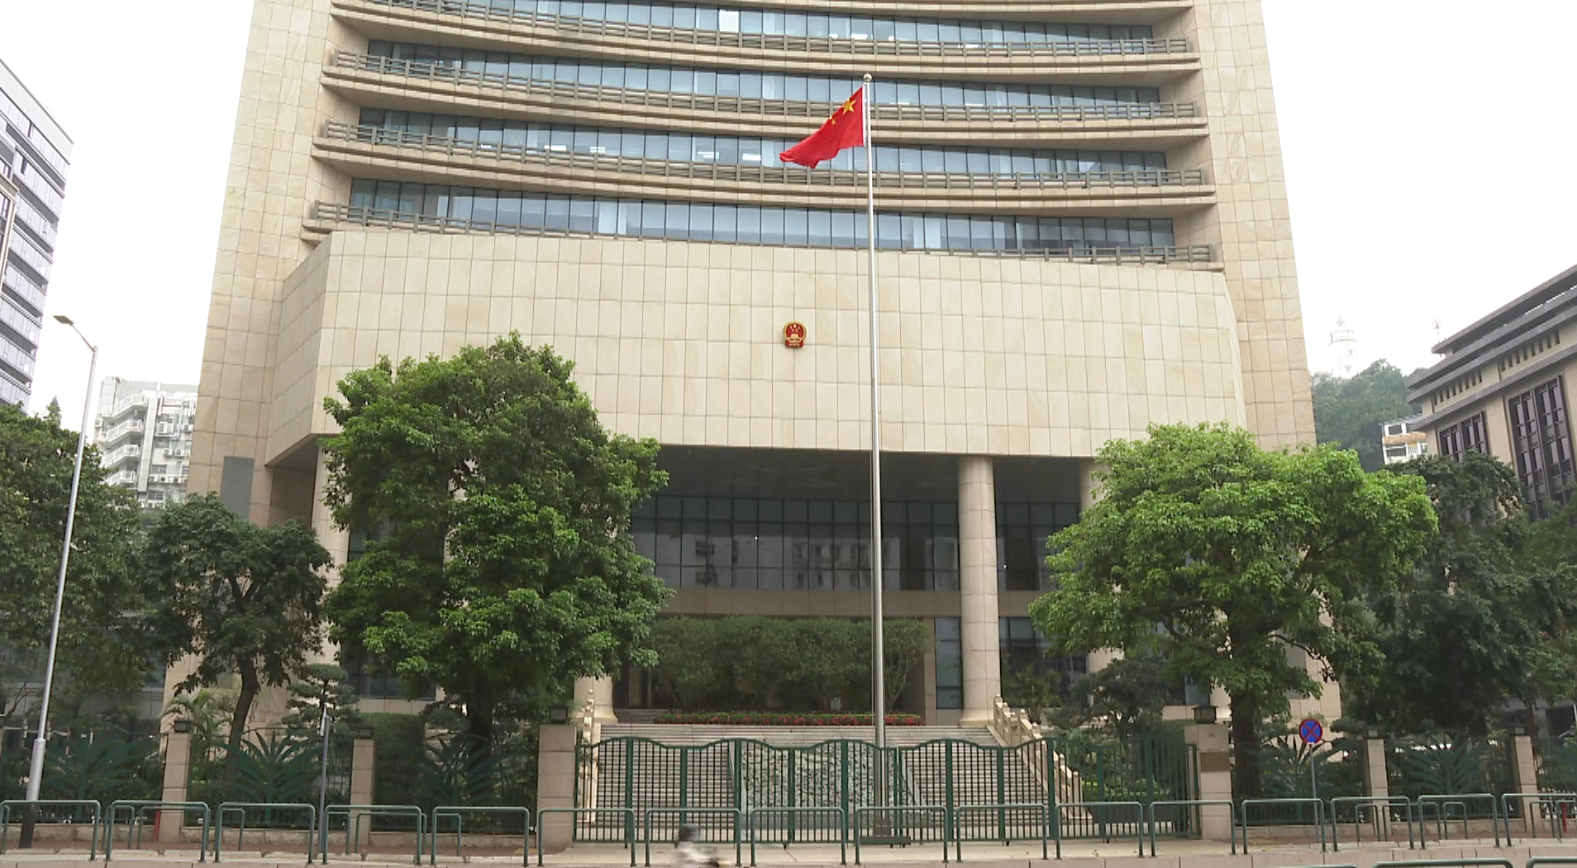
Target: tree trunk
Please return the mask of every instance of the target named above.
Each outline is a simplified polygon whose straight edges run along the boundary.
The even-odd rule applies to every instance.
[[[1234,762],[1234,798],[1259,798],[1262,794],[1256,727],[1258,713],[1247,703],[1234,698],[1230,701]]]
[[[232,751],[239,749],[246,730],[246,724],[252,707],[261,689],[260,681],[255,666],[247,664],[239,667],[241,687],[237,697],[231,722],[228,743]]]

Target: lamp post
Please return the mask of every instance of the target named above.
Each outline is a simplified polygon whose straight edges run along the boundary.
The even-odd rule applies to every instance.
[[[33,746],[26,795],[28,801],[39,800],[47,740],[49,707],[57,653],[62,606],[87,432],[92,408],[92,398],[98,349],[81,332],[69,317],[56,315],[54,320],[71,328],[91,351],[90,368],[82,422],[79,434],[54,603],[48,657],[41,701],[38,728]],[[23,846],[31,845],[31,835],[27,835]],[[31,808],[27,815],[32,818]]]

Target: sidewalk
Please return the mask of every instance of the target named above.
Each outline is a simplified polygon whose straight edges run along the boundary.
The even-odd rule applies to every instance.
[[[1086,841],[1064,843],[1062,862],[1041,860],[1040,843],[1007,845],[980,843],[964,844],[963,862],[985,868],[1198,868],[1289,868],[1295,866],[1344,865],[1371,868],[1378,862],[1398,861],[1484,859],[1505,860],[1513,868],[1522,868],[1530,857],[1565,858],[1577,866],[1577,839],[1567,842],[1538,839],[1499,849],[1490,840],[1433,842],[1424,850],[1370,843],[1322,854],[1318,845],[1256,845],[1251,854],[1230,855],[1226,843],[1189,841],[1158,841],[1157,857],[1138,857],[1136,842],[1093,843]],[[918,847],[861,847],[861,862],[889,868],[935,868],[944,861],[940,843]],[[583,845],[547,857],[545,868],[617,868],[630,865],[630,852],[619,845]],[[840,866],[838,846],[806,845],[785,849],[779,846],[757,846],[758,866]],[[89,862],[85,853],[23,852],[13,851],[0,858],[0,868],[96,868],[104,862]],[[111,864],[127,863],[139,868],[206,868],[213,860],[200,864],[195,850],[165,851],[117,851]],[[244,868],[303,868],[303,854],[240,852],[223,854],[222,865]],[[365,865],[392,868],[412,865],[411,857],[380,853],[362,859],[330,853],[329,864],[341,866]],[[467,863],[496,868],[523,864],[519,851],[507,856],[456,857],[439,854],[440,865],[455,866]],[[672,847],[653,845],[651,865],[672,865]],[[713,850],[726,866],[734,864],[732,846]],[[637,846],[635,865],[645,865],[644,847]],[[850,846],[847,864],[854,865],[855,853]],[[747,846],[742,853],[746,866],[751,858]],[[536,866],[536,853],[530,853],[531,865]]]

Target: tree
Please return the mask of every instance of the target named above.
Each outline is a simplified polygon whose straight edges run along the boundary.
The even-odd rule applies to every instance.
[[[326,585],[323,571],[331,559],[308,526],[294,521],[270,527],[254,525],[211,495],[197,495],[183,504],[165,507],[152,521],[141,557],[143,573],[172,592],[173,599],[155,620],[155,629],[170,649],[169,663],[188,653],[197,657],[196,669],[177,688],[184,691],[215,684],[229,672],[239,677],[228,740],[232,752],[239,748],[253,704],[263,687],[288,685],[322,643],[322,600]]]
[[[1230,699],[1240,793],[1256,792],[1255,733],[1260,720],[1288,709],[1288,693],[1319,696],[1320,686],[1289,652],[1295,648],[1320,663],[1326,677],[1371,667],[1378,655],[1362,600],[1365,592],[1387,588],[1406,574],[1436,523],[1420,478],[1363,472],[1355,455],[1325,446],[1290,453],[1261,451],[1249,432],[1227,426],[1152,426],[1145,441],[1111,441],[1099,451],[1099,501],[1074,525],[1058,533],[1050,542],[1057,587],[1031,605],[1031,617],[1058,655],[1118,647],[1133,657],[1151,650],[1164,655],[1166,681],[1224,688]]]
[[[1383,467],[1382,424],[1418,412],[1407,400],[1406,378],[1401,371],[1382,358],[1349,379],[1320,374],[1315,376],[1313,386],[1313,401],[1318,442],[1356,451],[1364,470],[1372,471]]]
[[[289,712],[281,718],[281,723],[293,738],[310,740],[319,736],[322,718],[325,710],[331,715],[333,734],[340,739],[350,738],[354,728],[360,724],[359,699],[355,686],[349,683],[347,671],[336,664],[316,663],[302,667],[298,681],[290,685]]]
[[[1165,661],[1152,651],[1115,660],[1100,670],[1087,674],[1074,683],[1069,701],[1052,716],[1053,725],[1061,729],[1070,729],[1096,723],[1107,729],[1121,742],[1134,736],[1158,730],[1163,721],[1163,712],[1172,688],[1165,676]]]
[[[1565,552],[1571,526],[1557,519],[1530,525],[1515,470],[1492,457],[1469,452],[1460,463],[1444,458],[1423,459],[1392,467],[1400,476],[1424,480],[1439,516],[1440,532],[1428,544],[1414,571],[1395,587],[1380,589],[1369,602],[1379,623],[1375,639],[1385,658],[1374,679],[1349,684],[1350,714],[1400,733],[1442,729],[1483,735],[1498,723],[1507,699],[1521,699],[1531,707],[1538,698],[1567,699],[1574,681],[1570,624],[1577,612],[1577,577]]]
[[[352,373],[338,384],[344,399],[324,401],[343,433],[324,442],[330,474],[326,497],[339,527],[370,532],[367,553],[346,566],[328,602],[334,640],[417,689],[439,685],[448,700],[463,708],[472,736],[487,739],[499,714],[521,716],[534,698],[553,693],[576,677],[605,675],[630,662],[649,666],[655,658],[644,646],[653,619],[670,594],[635,550],[629,531],[631,510],[667,482],[656,464],[657,444],[608,433],[598,421],[594,407],[569,377],[573,366],[546,348],[528,348],[514,334],[486,348],[468,347],[451,359],[404,360],[397,368],[386,358],[373,368]]]
[[[62,428],[58,404],[52,404],[44,417],[30,417],[14,406],[0,403],[0,722],[7,725],[41,686],[79,434]],[[133,568],[128,554],[138,533],[137,508],[129,492],[107,485],[97,450],[90,445],[84,453],[61,621],[56,690],[63,696],[84,696],[95,693],[126,694],[145,679],[154,648],[145,629],[144,618],[158,589]]]

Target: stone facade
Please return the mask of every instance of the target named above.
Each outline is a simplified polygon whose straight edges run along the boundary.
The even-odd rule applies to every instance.
[[[366,127],[364,109],[477,116],[498,126],[522,122],[736,137],[808,135],[832,105],[547,84],[460,59],[463,49],[553,55],[560,63],[701,63],[759,73],[849,76],[848,62],[809,49],[744,51],[577,32],[580,22],[508,16],[531,3],[494,3],[494,15],[420,12],[387,0],[257,0],[215,268],[190,488],[219,493],[258,522],[308,518],[342,561],[349,544],[321,507],[323,471],[315,440],[334,431],[322,405],[342,376],[379,359],[450,353],[512,331],[567,355],[610,429],[659,441],[675,455],[755,473],[753,488],[694,472],[673,475],[675,497],[789,497],[791,504],[858,501],[859,480],[833,479],[819,495],[803,483],[821,459],[840,461],[868,447],[867,258],[861,250],[632,237],[479,220],[444,204],[465,185],[465,195],[607,197],[762,208],[858,208],[863,202],[828,173],[761,175],[730,167],[696,169],[693,155],[663,166],[515,147]],[[960,105],[877,106],[876,143],[962,149],[1091,149],[1093,171],[1044,175],[884,173],[877,206],[932,220],[953,235],[986,228],[975,249],[885,249],[877,256],[883,449],[919,471],[895,482],[895,496],[927,504],[926,586],[896,585],[888,615],[955,620],[962,685],[951,684],[951,662],[931,660],[914,704],[939,721],[986,716],[1003,683],[1001,639],[1037,593],[1007,563],[1045,536],[1050,520],[1013,518],[1089,503],[1091,458],[1106,439],[1141,436],[1149,423],[1224,421],[1249,426],[1267,446],[1311,442],[1313,429],[1291,239],[1259,4],[1253,0],[1119,0],[1097,6],[1056,1],[1035,12],[1060,39],[1089,39],[1094,27],[1144,27],[1146,51],[1036,49],[1015,60],[990,59],[978,46],[945,46],[966,60],[926,66],[876,57],[871,68],[890,79],[959,77]],[[853,539],[828,530],[826,585],[819,585],[814,525],[804,572],[760,558],[761,584],[714,586],[685,579],[693,551],[674,556],[675,613],[857,614],[868,609],[870,575],[832,563]],[[1017,3],[1004,1],[906,8],[905,16],[986,21],[1022,19]],[[1111,220],[1100,239],[1025,248],[1012,235]],[[1133,152],[1164,153],[1168,174],[1138,175],[1101,168]],[[413,66],[388,46],[409,43],[456,59]],[[397,181],[416,191],[413,207],[365,191]],[[781,330],[791,320],[808,327],[803,349],[785,348]],[[1126,242],[1129,224],[1170,242],[1157,248]],[[1002,106],[973,104],[975,84],[998,88]],[[891,16],[886,4],[853,2],[850,15]],[[1064,99],[1065,107],[1009,107],[1008,100]],[[760,483],[771,461],[791,484]]]

